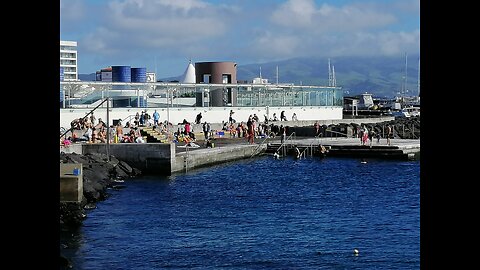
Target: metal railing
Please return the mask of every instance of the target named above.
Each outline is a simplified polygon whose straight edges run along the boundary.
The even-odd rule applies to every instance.
[[[253,151],[250,157],[251,158],[259,153],[258,152],[258,151],[265,143],[270,137],[266,136],[260,144],[258,145],[257,146]]]
[[[80,119],[84,120],[91,114],[99,107],[105,102],[109,99],[107,98],[105,98],[105,99],[89,112],[84,116]],[[66,130],[63,134],[60,135],[60,139],[61,138],[66,135],[66,134],[74,129],[74,128],[72,125],[70,128]]]
[[[275,151],[275,153],[279,151],[280,149],[284,150],[282,151],[282,155],[285,156],[286,152],[286,142],[290,140],[291,141],[292,139],[293,141],[292,136],[294,136],[296,141],[296,136],[295,132],[292,132],[281,144]],[[291,146],[292,143],[290,142],[289,146]]]

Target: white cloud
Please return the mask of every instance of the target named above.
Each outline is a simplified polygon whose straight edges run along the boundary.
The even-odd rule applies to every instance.
[[[262,61],[271,61],[296,57],[368,55],[393,55],[405,52],[419,52],[419,30],[412,30],[419,21],[419,0],[409,0],[370,2],[359,0],[355,4],[333,5],[314,0],[287,0],[282,2],[253,0],[220,1],[202,0],[106,0],[97,2],[80,0],[61,0],[61,33],[79,41],[79,61],[87,62],[86,58],[105,61],[94,63],[102,66],[120,62],[129,64],[144,58],[170,59],[171,63],[178,58],[206,61],[222,61],[226,60],[247,63]]]
[[[158,3],[165,6],[170,7],[174,9],[181,9],[188,12],[190,9],[199,8],[203,8],[207,7],[207,4],[201,1],[195,0],[180,0],[182,1],[176,0],[157,0]]]
[[[86,9],[84,1],[80,0],[61,0],[60,3],[60,18],[64,24],[70,21],[77,21],[83,19],[85,16],[85,11]]]
[[[297,57],[313,57],[320,56],[324,57],[345,56],[363,56],[386,55],[397,55],[406,52],[418,52],[420,44],[419,35],[419,29],[411,32],[401,32],[383,31],[375,33],[371,32],[361,32],[333,35],[326,35],[322,38],[318,38],[310,35],[293,35],[285,34],[279,35],[271,32],[265,33],[253,40],[252,44],[249,48],[249,54],[253,57],[260,59],[271,59],[276,60]]]
[[[250,56],[264,59],[268,55],[274,60],[296,57],[322,56],[387,55],[393,55],[405,52],[418,52],[420,40],[419,30],[405,30],[396,32],[391,29],[401,23],[396,11],[402,7],[402,12],[409,12],[415,14],[415,6],[419,0],[411,0],[402,4],[397,2],[381,3],[365,2],[349,4],[341,6],[334,6],[325,3],[317,6],[313,0],[288,0],[274,9],[269,18],[271,23],[268,27],[268,31],[256,31],[248,51]]]
[[[248,49],[256,54],[259,58],[267,58],[267,59],[271,57],[275,58],[287,55],[295,54],[299,47],[301,41],[298,37],[289,35],[275,35],[269,32],[267,32],[262,35],[257,37],[252,44]]]
[[[320,33],[340,31],[348,31],[372,28],[378,28],[392,23],[396,21],[395,16],[380,10],[374,5],[347,5],[340,7],[335,7],[324,3],[317,9],[313,0],[288,0],[272,13],[271,20],[274,23],[287,29],[300,29],[316,33]]]
[[[316,12],[315,8],[315,4],[313,0],[289,0],[283,4],[276,10],[272,13],[271,18],[272,21],[280,25],[291,27],[301,27],[310,26],[312,22],[314,16]]]
[[[223,35],[227,30],[228,21],[225,16],[229,12],[223,8],[219,8],[198,0],[179,1],[169,0],[127,0],[110,2],[105,8],[103,21],[102,25],[92,32],[84,42],[86,47],[92,51],[98,49],[99,45],[106,48],[118,49],[124,47],[136,48],[136,50],[155,48],[161,50],[172,46],[178,50],[194,42],[199,42]]]
[[[402,1],[398,1],[393,4],[393,9],[394,7],[397,11],[398,10],[415,14],[419,14],[420,8],[420,0],[404,0]]]
[[[420,32],[421,31],[417,30],[409,33],[405,32],[396,33],[392,32],[385,32],[380,34],[376,39],[378,42],[378,48],[381,53],[385,55],[397,55],[407,50],[410,51],[418,51],[420,43]]]

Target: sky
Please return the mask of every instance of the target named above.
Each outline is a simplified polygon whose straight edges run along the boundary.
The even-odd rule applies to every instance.
[[[157,72],[157,79],[182,75],[190,62],[231,61],[241,65],[279,61],[299,57],[388,56],[401,56],[405,54],[420,54],[420,0],[232,0],[60,0],[60,40],[78,41],[78,74],[88,74],[109,66],[124,65],[135,67],[146,67],[148,72]]]

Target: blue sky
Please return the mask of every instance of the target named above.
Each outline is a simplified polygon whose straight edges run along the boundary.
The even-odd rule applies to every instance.
[[[60,0],[60,39],[78,41],[78,69],[80,74],[91,73],[111,65],[129,65],[133,67],[146,67],[148,71],[156,71],[159,79],[183,74],[191,58],[193,62],[216,61],[232,61],[242,65],[275,61],[299,57],[373,56],[380,55],[401,57],[405,53],[420,54],[420,0],[260,0],[75,0]]]

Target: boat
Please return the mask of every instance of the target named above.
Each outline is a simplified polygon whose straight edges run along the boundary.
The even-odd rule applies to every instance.
[[[398,110],[394,110],[392,111],[392,115],[397,118],[407,118],[420,116],[420,107],[414,106],[408,106]]]

